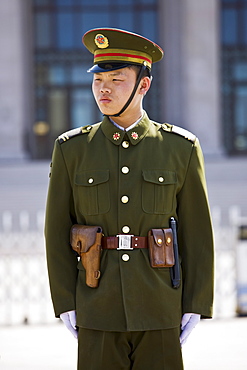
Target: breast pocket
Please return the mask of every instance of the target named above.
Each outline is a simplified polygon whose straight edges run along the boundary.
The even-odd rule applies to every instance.
[[[176,190],[177,178],[176,173],[172,171],[160,170],[144,170],[142,173],[143,177],[142,194],[142,203],[143,211],[147,213],[154,214],[167,214],[171,212],[174,206]]]
[[[76,193],[75,196],[75,200],[82,214],[89,215],[96,215],[106,213],[109,211],[110,207],[109,177],[109,170],[100,170],[98,171],[91,170],[87,171],[84,171],[76,174],[75,181],[75,189]]]

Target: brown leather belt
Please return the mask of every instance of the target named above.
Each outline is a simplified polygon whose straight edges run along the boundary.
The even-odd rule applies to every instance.
[[[130,235],[119,235],[115,237],[102,237],[101,244],[103,249],[109,249],[128,250],[140,248],[147,248],[148,244],[148,240],[147,237],[143,237]]]

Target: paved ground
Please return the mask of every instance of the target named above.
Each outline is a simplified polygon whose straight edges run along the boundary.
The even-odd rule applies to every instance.
[[[55,324],[44,326],[32,326],[0,327],[0,370],[76,370],[76,358],[77,354],[76,341],[62,324]],[[246,370],[247,366],[247,352],[246,348],[247,338],[247,318],[232,318],[234,319],[216,320],[210,320],[202,321],[197,327],[183,348],[185,368],[185,370]]]

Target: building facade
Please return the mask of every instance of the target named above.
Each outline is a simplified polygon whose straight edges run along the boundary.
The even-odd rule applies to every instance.
[[[54,140],[59,134],[72,128],[96,122],[102,119],[91,93],[91,75],[85,71],[92,65],[92,57],[82,44],[81,37],[88,29],[98,27],[116,27],[142,34],[160,44],[165,51],[165,58],[153,68],[153,85],[144,105],[152,119],[162,122],[166,121],[184,127],[199,136],[206,158],[224,156],[247,155],[247,0],[103,0],[13,0],[0,2],[0,22],[1,26],[0,41],[1,52],[0,63],[0,123],[1,127],[0,146],[0,159],[50,159]]]

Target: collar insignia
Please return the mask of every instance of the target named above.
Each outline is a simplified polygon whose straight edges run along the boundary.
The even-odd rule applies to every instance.
[[[121,135],[117,132],[113,134],[113,139],[115,140],[119,140]]]
[[[133,133],[132,131],[131,136],[134,140],[137,140],[139,136],[138,137],[138,133],[134,132]]]

